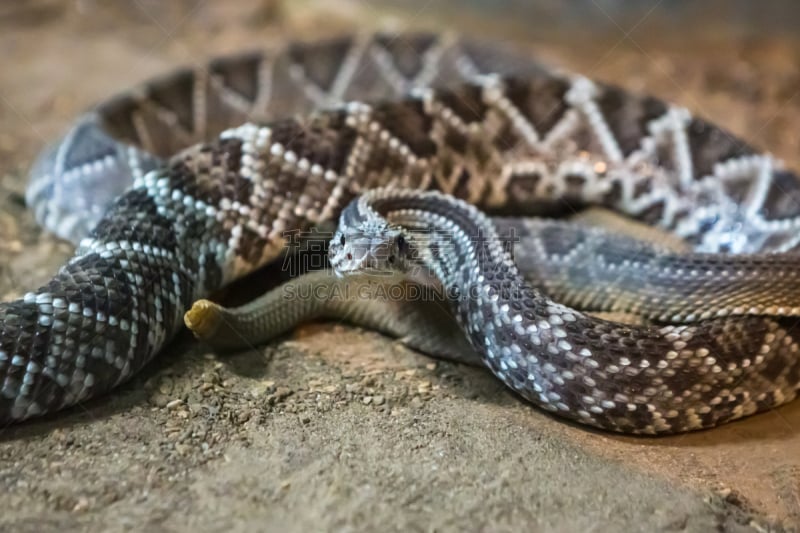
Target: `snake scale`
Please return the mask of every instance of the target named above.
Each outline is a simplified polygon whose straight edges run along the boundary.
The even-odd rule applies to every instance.
[[[81,117],[65,136],[40,156],[33,168],[27,198],[39,221],[56,234],[80,242],[74,257],[46,285],[0,307],[0,420],[6,423],[52,412],[109,390],[141,369],[181,328],[184,311],[196,300],[279,257],[290,233],[335,220],[359,194],[386,186],[415,191],[413,212],[444,217],[439,221],[460,236],[474,231],[486,238],[495,228],[478,210],[509,215],[561,215],[589,205],[602,206],[677,235],[692,247],[694,266],[667,272],[680,282],[713,267],[719,278],[794,278],[790,266],[800,239],[800,179],[771,157],[683,109],[578,76],[545,68],[511,48],[449,36],[379,34],[288,45],[274,52],[245,54],[211,61],[206,68],[182,70],[105,102]],[[463,276],[485,288],[490,265],[499,266],[487,297],[503,300],[494,313],[482,298],[459,298],[456,313],[486,363],[500,379],[523,396],[570,418],[604,428],[631,433],[671,433],[708,427],[782,404],[795,398],[800,380],[798,345],[792,331],[797,311],[789,295],[785,303],[752,305],[747,290],[708,316],[701,308],[683,323],[636,327],[589,319],[529,287],[491,239],[476,244],[454,243],[466,270],[433,253],[426,263],[445,281]],[[493,326],[480,339],[468,314],[481,314],[480,323]],[[442,191],[478,208],[440,196],[432,203],[419,191]],[[402,224],[403,214],[384,202],[390,224]],[[352,204],[347,229],[369,211]],[[373,236],[379,240],[401,229],[389,224]],[[435,238],[415,250],[437,250]],[[537,330],[539,343],[521,338]],[[367,195],[380,205],[382,190]],[[636,270],[635,261],[625,260],[623,268]],[[482,246],[480,259],[466,255]],[[405,192],[391,196],[402,205]]]

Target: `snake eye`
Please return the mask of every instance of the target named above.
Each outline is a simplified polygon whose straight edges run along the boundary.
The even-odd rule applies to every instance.
[[[397,246],[400,251],[403,251],[404,248],[406,243],[403,235],[399,235],[396,240],[396,242]]]
[[[340,237],[339,241],[341,246],[344,246],[346,241],[345,236],[342,234]]]

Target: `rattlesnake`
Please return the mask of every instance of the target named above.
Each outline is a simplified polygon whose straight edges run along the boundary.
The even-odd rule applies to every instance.
[[[104,103],[88,113],[35,164],[27,198],[42,225],[75,241],[93,227],[72,258],[47,285],[0,307],[0,419],[7,422],[53,411],[106,391],[137,372],[180,329],[183,312],[193,301],[277,258],[290,232],[335,219],[347,203],[364,191],[384,186],[445,191],[486,210],[517,215],[557,214],[586,205],[602,205],[678,235],[700,253],[769,253],[785,264],[800,240],[800,180],[774,160],[687,111],[577,76],[546,69],[519,53],[486,43],[428,35],[376,35],[289,46],[271,54],[247,54],[210,62],[207,69],[184,70]],[[703,427],[789,401],[796,395],[800,372],[792,330],[794,305],[764,305],[752,311],[746,298],[721,311],[730,327],[714,330],[713,343],[701,357],[691,342],[698,325],[673,326],[671,356],[699,363],[691,372],[720,374],[724,378],[697,384],[706,403],[700,412],[680,413],[680,425],[641,416],[610,415],[604,427],[634,432],[668,432]],[[598,351],[591,389],[630,395],[647,385],[673,396],[685,389],[646,366],[663,356],[643,348],[646,357],[619,368],[613,390],[605,391],[601,368],[616,364]],[[492,369],[520,392],[520,376]],[[580,386],[561,377],[565,395],[578,395]],[[603,419],[592,406],[592,422]],[[612,409],[600,399],[597,409]]]

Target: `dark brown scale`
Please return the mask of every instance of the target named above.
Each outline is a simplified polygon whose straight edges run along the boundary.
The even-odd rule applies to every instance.
[[[444,105],[466,124],[484,121],[488,108],[482,97],[482,89],[477,86],[468,85],[459,90],[453,91],[443,91],[437,94],[439,101]]]
[[[191,132],[195,131],[193,102],[186,98],[186,94],[191,94],[195,83],[195,72],[190,69],[184,69],[159,79],[153,80],[148,86],[147,97],[155,102],[160,106],[175,113],[180,124],[185,130]]]
[[[603,196],[602,204],[608,206],[613,207],[619,205],[622,199],[622,186],[618,180],[615,180],[611,182],[608,192]]]
[[[391,134],[407,146],[417,157],[426,158],[436,153],[437,147],[428,134],[433,122],[433,118],[425,112],[423,102],[416,100],[409,100],[398,105],[380,104],[375,106],[372,115],[373,119],[379,123]]]
[[[636,182],[633,188],[633,197],[637,198],[651,192],[651,184],[650,180],[645,179],[641,179]]]
[[[251,102],[255,101],[259,91],[258,69],[263,59],[263,54],[259,52],[252,52],[239,55],[212,60],[209,64],[209,73],[221,79],[225,87],[233,90],[240,96]]]
[[[694,118],[686,131],[692,148],[692,162],[695,178],[699,179],[712,173],[714,165],[718,162],[754,153],[754,150],[739,138],[720,128],[712,125],[700,119]]]
[[[396,67],[404,77],[408,80],[415,78],[420,72],[423,66],[422,59],[427,51],[436,44],[438,38],[433,35],[422,35],[410,38],[407,36],[391,36],[379,35],[375,37],[375,42],[389,52],[394,59],[394,63]]]
[[[327,91],[335,80],[341,65],[351,48],[353,40],[349,38],[335,38],[315,44],[297,43],[291,44],[288,48],[288,55],[291,60],[302,68],[306,77],[320,88]]]
[[[111,99],[97,108],[97,112],[103,128],[112,138],[137,147],[142,148],[142,142],[134,124],[133,115],[139,111],[139,105],[136,100],[132,95],[126,94]],[[168,153],[158,152],[153,155],[161,157],[167,157],[172,154]]]
[[[584,187],[586,183],[586,177],[578,174],[571,174],[564,177],[565,186],[565,197],[580,199],[583,194]]]
[[[641,221],[647,224],[654,225],[662,219],[665,207],[664,202],[658,201],[652,204],[636,216]]]
[[[597,101],[598,105],[609,127],[613,133],[624,155],[628,155],[640,146],[642,138],[648,134],[647,127],[649,122],[660,117],[666,113],[667,107],[664,102],[651,97],[631,98],[630,94],[616,87],[605,85]]]
[[[570,85],[566,80],[555,78],[551,76],[539,76],[529,80],[512,78],[505,80],[505,96],[521,111],[524,116],[530,120],[540,137],[545,137],[550,130],[555,126],[567,111],[567,106],[564,97]]]
[[[466,169],[461,169],[456,186],[451,190],[454,197],[465,199],[473,199],[482,197],[487,189],[487,187],[483,186],[475,193],[475,187],[470,174]]]
[[[800,215],[800,185],[795,174],[784,170],[778,170],[773,175],[773,180],[771,184],[764,203],[766,207],[763,214],[767,220],[773,220],[793,218]]]
[[[495,136],[492,141],[496,149],[503,151],[509,151],[518,145],[521,141],[519,134],[515,132],[510,122],[505,122],[500,130]]]
[[[445,134],[445,142],[448,147],[449,148],[458,152],[462,155],[466,153],[469,143],[469,139],[459,131],[452,128],[448,128]]]
[[[515,174],[510,177],[508,189],[511,198],[520,199],[518,198],[526,199],[533,198],[539,184],[542,178],[540,174],[535,172],[530,173],[521,173]]]

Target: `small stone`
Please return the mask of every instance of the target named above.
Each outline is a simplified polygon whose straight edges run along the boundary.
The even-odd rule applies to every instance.
[[[154,393],[149,400],[151,404],[157,407],[162,408],[166,407],[170,401],[169,397],[167,395],[160,393]]]
[[[299,417],[300,422],[304,424],[308,424],[311,420],[311,418],[308,414],[304,413],[301,413]]]
[[[385,401],[385,400],[384,396],[380,395],[378,395],[373,398],[373,404],[377,406],[383,405]]]
[[[373,401],[373,397],[371,396],[365,396],[362,398],[362,402],[364,405],[368,405],[372,403]]]
[[[174,399],[166,403],[166,408],[170,410],[174,410],[176,409],[184,403],[183,400],[179,399]]]
[[[263,396],[268,395],[274,392],[274,381],[268,381],[257,385],[250,390],[250,395],[254,398],[258,398]]]
[[[201,379],[203,383],[212,384],[219,384],[221,381],[220,377],[217,373],[211,372],[203,372],[201,375]]]
[[[168,395],[172,393],[174,386],[173,380],[169,378],[165,378],[159,383],[158,388],[159,392],[162,394]]]
[[[89,499],[84,496],[79,497],[72,510],[74,512],[81,512],[86,511],[89,507]]]
[[[286,387],[277,387],[275,391],[274,395],[278,400],[282,400],[286,398],[292,394],[293,392],[292,390]]]
[[[174,446],[176,451],[181,455],[183,456],[188,455],[191,449],[191,446],[183,443],[176,443]]]

